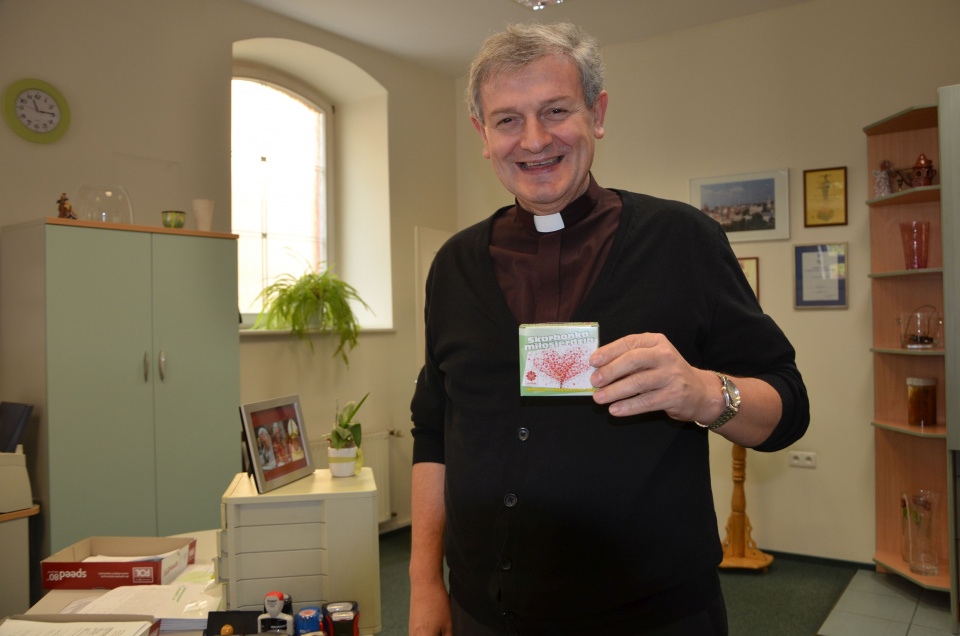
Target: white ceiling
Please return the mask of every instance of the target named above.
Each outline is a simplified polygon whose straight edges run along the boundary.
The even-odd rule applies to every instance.
[[[244,0],[249,3],[409,60],[453,77],[467,75],[470,61],[485,38],[510,23],[539,21],[544,22],[570,21],[581,26],[605,45],[644,39],[661,34],[776,9],[810,0],[566,0],[561,4],[534,12],[512,0]]]

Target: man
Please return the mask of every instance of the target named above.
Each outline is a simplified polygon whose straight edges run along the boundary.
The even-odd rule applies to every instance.
[[[726,617],[716,569],[722,555],[709,480],[708,429],[739,444],[767,451],[783,448],[802,436],[810,417],[807,398],[790,343],[769,317],[763,315],[718,224],[687,205],[599,187],[590,173],[596,140],[603,137],[608,94],[603,90],[603,66],[597,42],[571,24],[516,26],[487,40],[472,66],[468,92],[472,120],[500,182],[515,196],[516,204],[455,235],[437,254],[427,283],[426,358],[412,403],[414,446],[410,634],[467,636],[493,634],[645,634],[697,636],[726,633]],[[592,356],[594,395],[590,397],[519,397],[518,324],[596,320],[602,345]],[[443,584],[443,557],[449,565],[450,595]]]

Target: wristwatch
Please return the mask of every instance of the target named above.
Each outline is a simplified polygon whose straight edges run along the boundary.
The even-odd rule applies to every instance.
[[[722,426],[738,414],[741,402],[740,394],[738,389],[734,383],[726,376],[718,372],[714,371],[721,381],[721,390],[725,403],[725,409],[718,419],[710,424],[705,424],[695,421],[698,426],[712,430],[716,429]]]

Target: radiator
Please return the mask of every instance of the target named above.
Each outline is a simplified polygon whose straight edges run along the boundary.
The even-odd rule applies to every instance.
[[[390,468],[389,464],[390,446],[390,433],[386,431],[368,433],[362,437],[362,445],[364,466],[370,466],[373,472],[377,487],[378,519],[380,523],[390,520],[392,515],[390,499]]]
[[[379,431],[364,434],[362,438],[362,445],[364,465],[372,468],[377,487],[378,522],[382,523],[391,519],[392,515],[390,495],[390,474],[389,457],[391,432],[387,431]],[[316,442],[310,441],[310,447],[311,455],[316,466],[321,467],[327,467],[327,458],[328,438],[325,436]]]

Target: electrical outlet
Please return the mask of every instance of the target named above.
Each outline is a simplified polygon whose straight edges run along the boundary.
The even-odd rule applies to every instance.
[[[815,452],[789,451],[789,464],[791,467],[812,468],[816,468],[817,464],[817,456]]]

